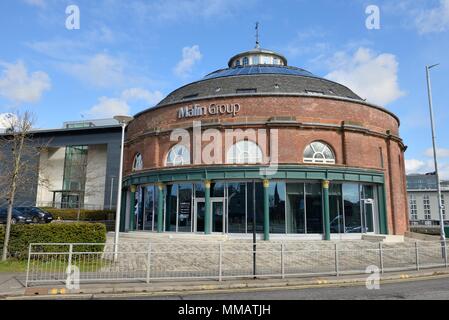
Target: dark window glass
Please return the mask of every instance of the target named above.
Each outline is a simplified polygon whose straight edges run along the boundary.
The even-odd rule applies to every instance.
[[[199,94],[197,93],[195,94],[187,95],[182,98],[182,99],[186,100],[188,99],[192,99],[198,97]]]
[[[347,184],[343,184],[344,209],[345,221],[345,233],[361,233],[361,219],[360,198],[359,185],[354,183],[349,183]]]
[[[178,232],[191,232],[192,220],[192,184],[179,184],[179,199],[178,204],[179,202],[178,215]]]
[[[246,233],[246,226],[245,222],[246,216],[246,183],[229,183],[228,186],[228,233]]]
[[[224,197],[224,183],[211,183],[211,187],[210,194],[211,197]]]
[[[153,218],[155,214],[154,207],[155,201],[154,186],[152,185],[145,188],[146,192],[144,196],[144,230],[148,230],[152,232]]]
[[[195,184],[195,196],[198,198],[204,198],[205,196],[205,187],[203,183],[199,183]]]
[[[286,188],[284,182],[271,182],[269,188],[269,209],[270,229],[270,233],[285,233],[285,196]]]
[[[224,201],[222,200],[220,201],[212,201],[211,205],[212,211],[212,232],[217,232],[222,233],[223,231],[224,217]]]
[[[142,187],[138,187],[136,191],[136,220],[134,226],[136,230],[143,230],[144,214],[144,188]]]
[[[363,208],[363,214],[362,216],[364,229],[363,232],[374,232],[374,192],[373,186],[369,185],[363,185],[361,189],[362,189],[362,196],[363,202],[362,200]]]
[[[62,194],[61,205],[62,208],[78,208],[78,206],[83,206],[84,202],[84,195],[86,182],[88,147],[86,146],[67,146],[65,152],[64,174],[63,179],[63,190],[68,192]]]
[[[241,89],[236,89],[236,93],[257,93],[257,88],[243,88]]]
[[[305,233],[305,208],[304,187],[304,183],[288,183],[287,186],[287,233]]]
[[[205,216],[205,203],[203,202],[199,202],[198,200],[196,208],[196,216],[197,214],[196,221],[196,231],[199,232],[204,232],[205,230],[204,218]]]
[[[172,185],[167,185],[166,190],[167,190],[166,197],[166,221],[165,219],[166,226],[165,230],[168,231],[176,231],[176,224],[177,202],[177,196],[178,186],[179,185],[176,184]]]
[[[322,202],[321,183],[313,183],[311,184],[306,184],[306,217],[307,233],[323,233],[323,224],[322,217],[323,213],[322,208]]]
[[[247,228],[248,232],[253,232],[253,216],[255,213],[256,219],[256,232],[263,232],[263,184],[260,182],[247,182],[247,200],[248,198],[247,207]],[[255,192],[255,198],[253,197]],[[255,206],[253,205],[255,201]]]
[[[344,221],[343,217],[342,196],[342,184],[335,184],[331,183],[329,189],[329,200],[330,222],[330,233],[344,233]]]

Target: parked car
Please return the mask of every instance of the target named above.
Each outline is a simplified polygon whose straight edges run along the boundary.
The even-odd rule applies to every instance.
[[[13,208],[11,222],[11,224],[15,224],[20,223],[27,224],[32,223],[32,217],[29,215],[19,211],[17,209]],[[7,208],[0,208],[0,223],[1,223],[5,224],[7,220]]]
[[[44,210],[37,207],[16,207],[15,209],[25,214],[30,216],[32,220],[32,223],[49,223],[53,221],[53,216],[48,212]]]

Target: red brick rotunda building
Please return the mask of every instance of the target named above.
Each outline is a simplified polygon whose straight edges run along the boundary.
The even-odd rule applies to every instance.
[[[156,106],[140,112],[128,126],[126,135],[122,211],[120,226],[122,231],[212,234],[226,234],[232,237],[250,237],[255,229],[261,238],[352,239],[361,238],[363,234],[404,234],[408,226],[404,160],[405,147],[399,135],[399,119],[387,109],[366,102],[345,86],[316,76],[305,70],[287,65],[287,59],[280,54],[267,50],[257,48],[231,57],[228,68],[210,73],[202,79],[184,86],[172,92]]]

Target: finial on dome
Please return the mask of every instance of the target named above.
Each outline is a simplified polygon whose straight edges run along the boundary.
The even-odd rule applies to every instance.
[[[259,22],[256,22],[256,28],[255,26],[256,32],[256,45],[255,47],[256,49],[260,49],[259,34]]]

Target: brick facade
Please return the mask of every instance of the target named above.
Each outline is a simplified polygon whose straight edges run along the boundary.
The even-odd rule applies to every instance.
[[[209,99],[195,101],[194,104],[205,106],[215,103],[238,103],[241,107],[240,112],[235,117],[231,115],[207,116],[185,119],[178,119],[178,108],[193,105],[188,102],[181,104],[167,105],[148,110],[140,114],[128,126],[125,150],[125,175],[131,174],[133,158],[138,151],[143,155],[144,171],[165,167],[166,154],[177,141],[170,141],[170,133],[177,128],[191,130],[193,121],[201,121],[203,129],[216,128],[222,132],[229,128],[254,128],[277,129],[279,134],[279,149],[278,158],[279,164],[303,164],[303,153],[306,146],[310,143],[317,140],[327,143],[334,151],[336,158],[336,166],[361,169],[378,170],[384,172],[389,233],[402,235],[408,229],[407,202],[405,187],[404,145],[399,136],[399,120],[388,111],[365,103],[348,100],[319,97],[291,96],[238,96],[234,97]],[[224,138],[222,144],[223,164],[226,156]],[[263,152],[269,155],[269,143]],[[203,142],[203,147],[209,142]]]

